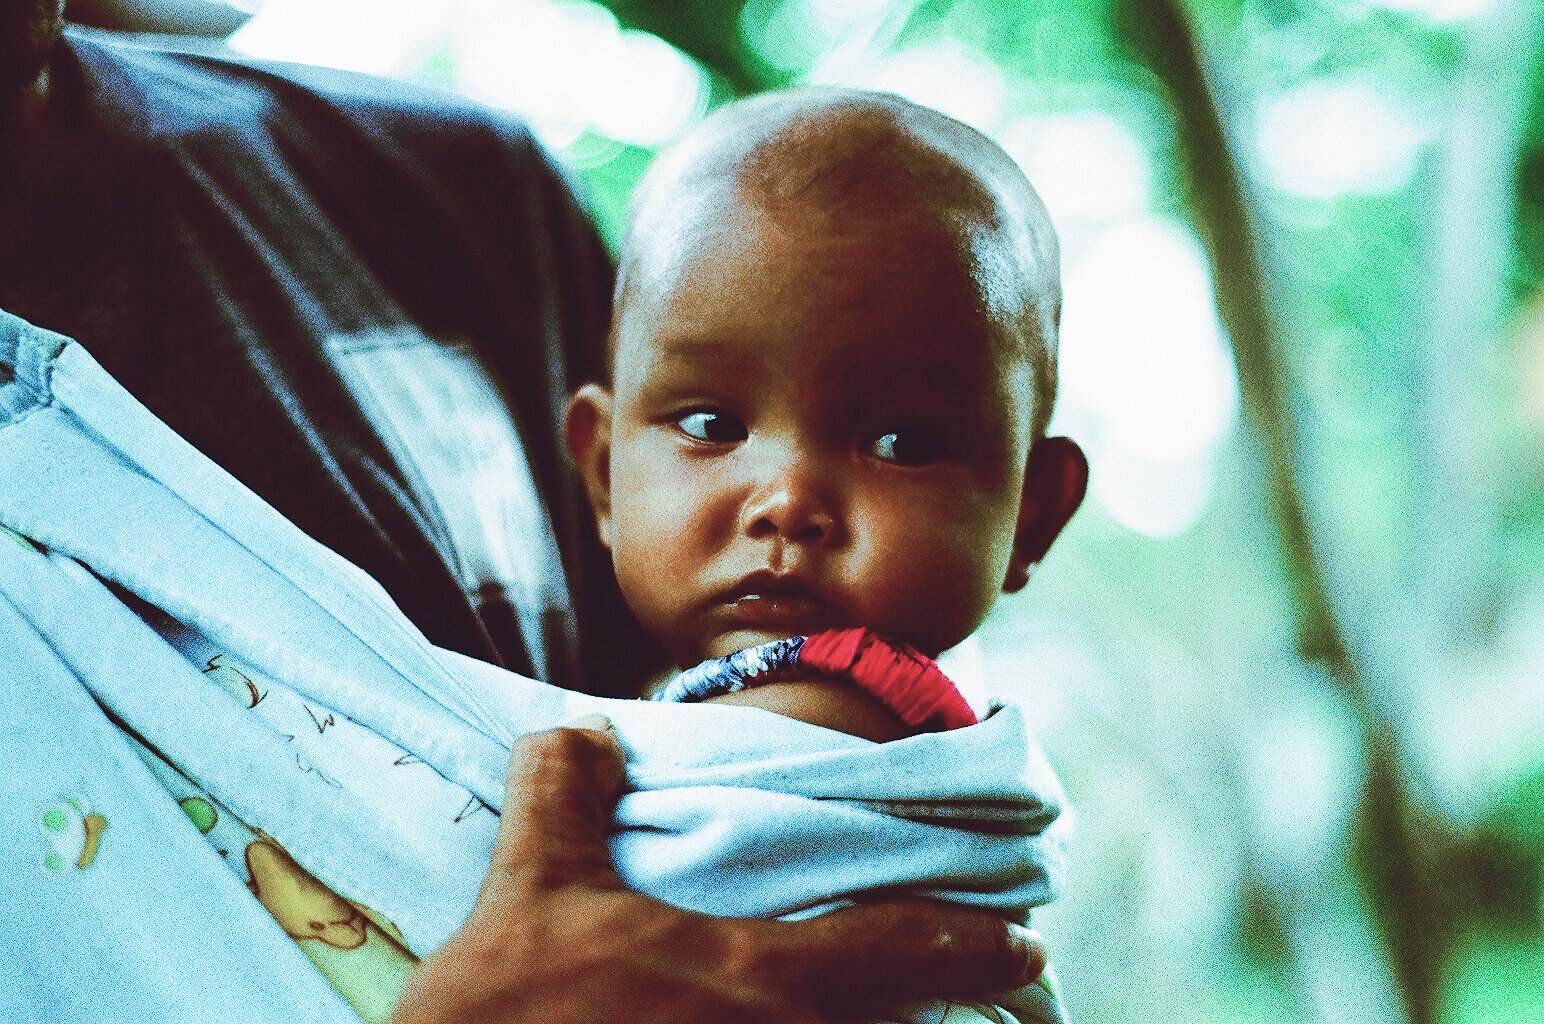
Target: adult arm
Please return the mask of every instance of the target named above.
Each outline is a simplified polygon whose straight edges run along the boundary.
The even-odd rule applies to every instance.
[[[421,966],[404,991],[392,1018],[395,1024],[447,1024],[451,1022],[668,1022],[680,1024],[732,1021],[801,1024],[870,1019],[918,999],[974,996],[1017,988],[1039,976],[1045,954],[1025,930],[994,915],[916,899],[898,899],[843,910],[798,923],[720,918],[686,912],[625,888],[611,865],[606,840],[613,807],[626,786],[622,750],[603,719],[590,728],[557,729],[525,737],[516,744],[509,765],[508,795],[487,878],[465,926]]]

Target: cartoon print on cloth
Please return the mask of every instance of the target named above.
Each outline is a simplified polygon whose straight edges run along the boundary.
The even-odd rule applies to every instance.
[[[406,948],[400,932],[392,923],[359,903],[343,898],[310,874],[270,837],[256,831],[257,838],[246,846],[244,859],[249,887],[262,905],[365,1022],[385,1022],[403,986],[418,961]]]
[[[251,827],[146,746],[130,738],[141,759],[164,786],[187,817],[286,934],[292,937],[303,953],[366,1022],[387,1021],[398,994],[417,962],[396,924],[366,906],[338,895],[302,868],[271,836]]]
[[[219,818],[217,810],[206,800],[200,797],[188,797],[178,801],[179,805],[186,815],[201,832],[207,836],[218,822]]]
[[[1054,1006],[1055,997],[1053,983],[1045,977],[1048,971],[1043,971],[1041,978],[1035,985],[1044,991],[1049,1001],[1044,1015],[1035,1015],[1038,1011],[1024,1010],[1011,1014],[998,1007],[983,1002],[944,1002],[936,1004],[936,1011],[931,1015],[921,1008],[912,1008],[919,1024],[1003,1024],[1046,1024],[1061,1020],[1059,1016],[1051,1015],[1050,1007]]]
[[[245,859],[249,876],[249,888],[290,937],[300,940],[314,939],[338,949],[355,949],[364,944],[368,936],[366,920],[358,909],[318,881],[270,838],[264,837],[246,846]]]
[[[992,1024],[1005,1024],[1003,1018],[994,1007],[985,1004],[971,1003],[947,1003],[945,1011],[940,1019],[938,1024],[972,1024],[972,1022],[986,1021]]]
[[[924,1024],[1018,1024],[1053,1024],[1064,1019],[1056,1009],[1058,1005],[1055,984],[1051,970],[1047,966],[1029,991],[1041,993],[1038,1000],[1021,1007],[1011,1014],[996,1006],[978,1002],[946,1002],[937,1004],[942,1010],[937,1017],[917,1018]]]
[[[293,749],[295,766],[382,809],[393,816],[411,815],[431,830],[444,821],[485,834],[489,847],[499,820],[481,799],[440,776],[430,765],[337,712],[273,680],[210,641],[205,635],[161,614],[142,612],[148,624],[242,707],[247,708],[277,732]],[[392,786],[379,786],[380,775],[389,770],[393,776]]]
[[[149,625],[241,707],[246,708],[272,728],[292,749],[296,767],[393,815],[409,814],[430,827],[447,820],[460,827],[485,831],[489,847],[498,819],[477,796],[443,778],[427,763],[330,708],[275,681],[218,646],[198,632],[153,609],[140,611]],[[382,772],[388,771],[394,776],[390,787],[378,785]]]
[[[239,663],[228,655],[219,655],[210,659],[203,671],[205,675],[217,683],[247,708],[253,708],[267,695],[265,690],[261,690],[251,677],[240,669]]]
[[[109,825],[106,817],[91,810],[84,798],[73,796],[64,796],[43,809],[39,816],[39,826],[46,844],[41,863],[44,871],[51,875],[62,875],[71,869],[82,870],[89,868],[96,859],[103,834]]]
[[[480,811],[486,811],[492,815],[492,810],[487,803],[474,795],[469,797],[467,802],[457,813],[453,820],[454,824],[460,824],[470,816]]]

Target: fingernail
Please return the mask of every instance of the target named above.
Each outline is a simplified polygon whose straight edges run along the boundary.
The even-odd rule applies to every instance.
[[[1019,941],[1026,944],[1031,944],[1044,947],[1044,940],[1038,931],[1032,928],[1009,921],[1008,926],[1011,934]]]
[[[612,721],[606,715],[598,713],[590,713],[570,721],[566,727],[600,732],[615,733],[615,727]]]
[[[1034,929],[1009,921],[1009,932],[1018,945],[1024,950],[1028,958],[1027,969],[1023,984],[1032,984],[1044,970],[1047,955],[1044,938]]]

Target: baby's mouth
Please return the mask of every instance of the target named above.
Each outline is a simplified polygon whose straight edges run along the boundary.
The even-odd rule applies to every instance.
[[[808,585],[796,578],[767,573],[756,573],[742,581],[723,596],[723,604],[727,606],[736,625],[749,629],[762,629],[793,634],[813,632],[832,627],[838,617],[834,609],[816,595]]]

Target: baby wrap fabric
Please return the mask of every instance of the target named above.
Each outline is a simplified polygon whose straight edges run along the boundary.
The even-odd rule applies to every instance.
[[[487,866],[513,738],[597,711],[612,718],[627,752],[630,793],[618,804],[611,852],[626,883],[679,906],[715,914],[775,916],[810,912],[858,894],[895,888],[996,910],[1017,921],[1056,894],[1063,874],[1061,790],[1015,708],[1002,708],[978,726],[879,745],[751,708],[609,700],[561,690],[430,646],[366,575],[307,537],[164,426],[115,383],[78,344],[0,313],[0,526],[0,580],[0,1020],[354,1021],[358,1018],[173,799],[155,756],[393,934],[415,956],[430,953],[465,920]],[[263,680],[316,724],[315,738],[234,698],[231,680]],[[1001,997],[1004,1006],[1042,1007],[1041,994]],[[417,786],[393,783],[388,766],[416,773]]]
[[[774,639],[710,660],[683,671],[652,696],[654,700],[692,702],[782,680],[816,674],[842,680],[875,698],[902,722],[917,732],[940,731],[977,724],[980,720],[956,686],[932,659],[911,647],[866,628],[856,627]]]

